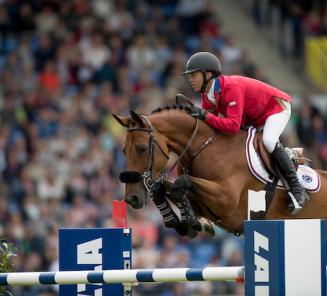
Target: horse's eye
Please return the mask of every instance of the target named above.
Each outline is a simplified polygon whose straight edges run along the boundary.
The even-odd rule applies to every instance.
[[[147,152],[148,146],[144,144],[136,146],[136,149],[138,153],[142,154],[146,152]]]

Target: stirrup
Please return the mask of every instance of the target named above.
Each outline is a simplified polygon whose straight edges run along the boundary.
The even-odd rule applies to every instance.
[[[291,203],[288,207],[292,210],[291,214],[293,215],[297,215],[303,208],[304,207],[300,206],[295,197],[292,193],[293,192],[288,192],[288,194],[291,199]]]

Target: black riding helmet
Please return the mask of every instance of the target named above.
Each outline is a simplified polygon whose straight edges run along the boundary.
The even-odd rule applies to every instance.
[[[203,75],[204,79],[203,86],[202,84],[201,91],[204,91],[207,84],[210,80],[214,78],[219,76],[221,74],[222,70],[221,64],[218,58],[213,54],[209,52],[199,52],[192,55],[187,62],[185,71],[181,74],[184,75],[190,74],[194,72],[201,71]],[[208,79],[206,79],[205,74],[206,71],[209,71],[213,73],[212,77]]]

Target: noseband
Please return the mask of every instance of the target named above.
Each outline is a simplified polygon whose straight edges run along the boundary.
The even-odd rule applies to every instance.
[[[147,162],[146,170],[142,173],[134,171],[125,171],[120,174],[119,178],[122,183],[137,183],[143,180],[144,185],[147,191],[151,197],[153,196],[154,186],[155,184],[160,183],[167,179],[170,172],[172,172],[178,163],[182,158],[190,147],[197,133],[198,129],[198,119],[196,119],[196,125],[192,135],[188,142],[183,151],[167,173],[162,173],[162,168],[158,178],[154,179],[152,175],[153,174],[154,154],[154,150],[155,144],[161,152],[168,160],[169,158],[168,154],[164,151],[158,142],[154,134],[156,130],[153,125],[150,121],[144,114],[140,116],[148,122],[149,126],[148,128],[132,127],[134,128],[127,128],[127,132],[141,131],[149,133],[149,152]]]

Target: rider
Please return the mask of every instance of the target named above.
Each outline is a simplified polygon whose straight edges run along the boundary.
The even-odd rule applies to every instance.
[[[263,126],[263,143],[267,150],[272,156],[281,172],[290,186],[290,190],[301,208],[304,206],[307,196],[306,192],[300,184],[297,177],[295,168],[292,161],[284,147],[279,141],[280,136],[284,130],[291,116],[291,107],[290,103],[293,98],[286,93],[261,81],[242,76],[237,76],[221,75],[222,70],[220,61],[215,55],[209,52],[199,52],[192,55],[187,62],[186,69],[184,73],[195,91],[201,93],[202,103],[202,109],[195,106],[191,108],[191,115],[202,120],[214,128],[224,133],[235,134],[239,131],[241,126],[253,126],[258,127]],[[294,211],[294,206],[292,202],[288,207]],[[209,109],[213,109],[214,113],[208,112]]]

